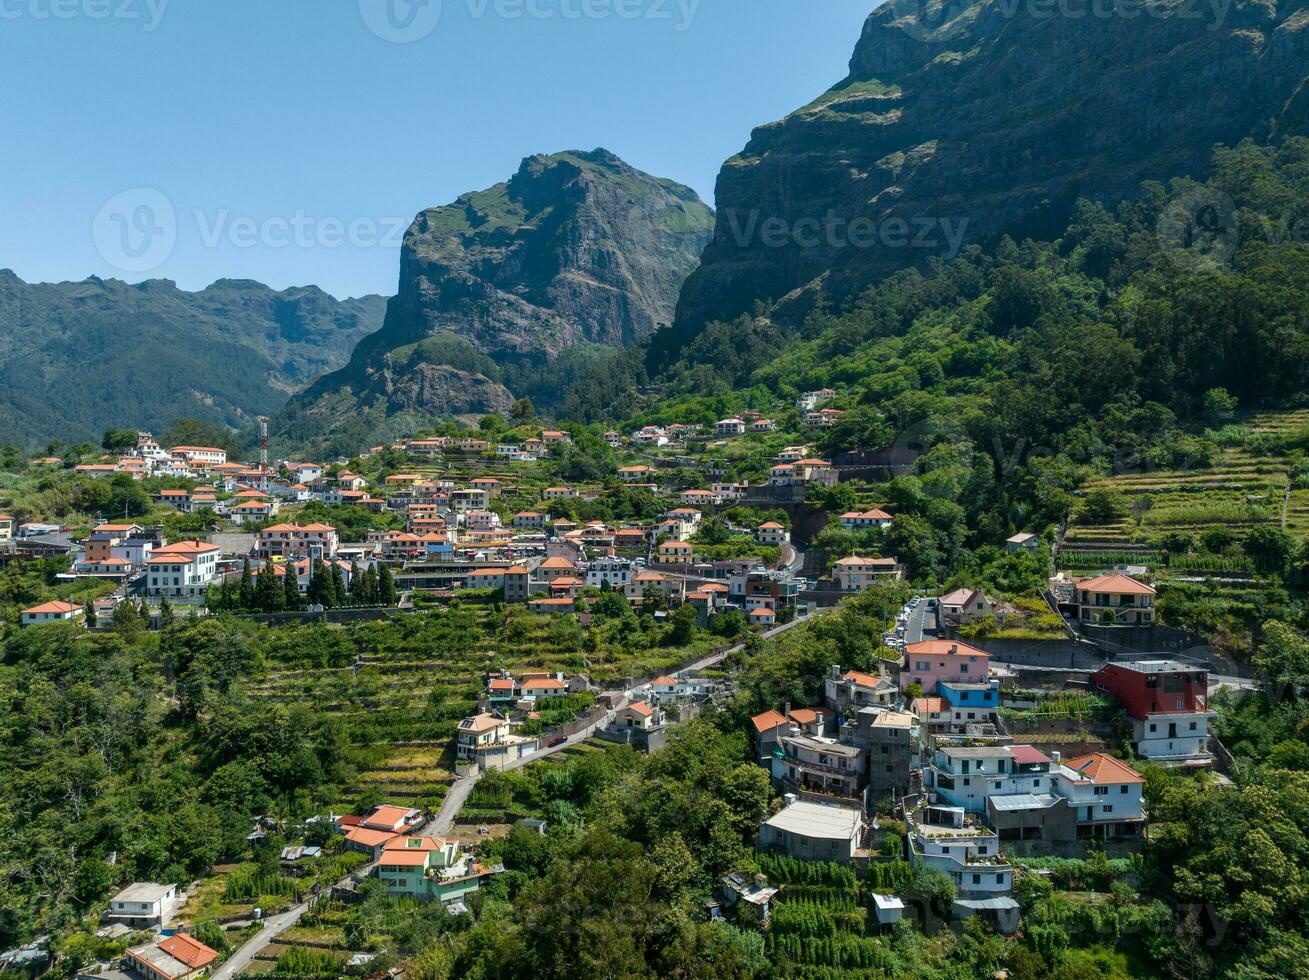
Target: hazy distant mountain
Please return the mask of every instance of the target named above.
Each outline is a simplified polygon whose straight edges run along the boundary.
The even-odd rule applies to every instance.
[[[250,423],[255,415],[275,413],[293,393],[322,374],[342,366],[357,341],[380,327],[387,300],[379,295],[339,301],[314,286],[277,291],[252,281],[221,280],[198,292],[188,292],[163,279],[136,284],[93,278],[78,283],[28,284],[6,269],[0,276],[0,440],[41,446],[49,439],[77,440],[97,438],[105,428],[134,426],[162,430],[178,417],[193,417],[238,426]]]

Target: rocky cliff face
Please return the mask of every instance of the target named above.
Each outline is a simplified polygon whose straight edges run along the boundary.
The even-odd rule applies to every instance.
[[[380,424],[385,418],[495,412],[507,409],[521,379],[566,350],[582,345],[627,346],[672,322],[678,291],[712,234],[712,213],[689,188],[642,173],[605,150],[528,157],[509,181],[419,214],[407,233],[402,250],[399,292],[390,304],[383,328],[360,343],[347,367],[321,380],[290,406],[280,428],[301,438],[350,426],[361,411]]]
[[[373,296],[338,301],[315,286],[277,291],[254,281],[221,280],[198,292],[183,291],[170,281],[156,280],[133,285],[116,280],[28,284],[8,270],[0,270],[0,426],[5,440],[43,446],[48,439],[98,439],[104,428],[138,426],[161,431],[179,417],[192,417],[235,426],[249,425],[256,415],[274,413],[295,392],[326,371],[340,368],[357,342],[381,326],[386,298]]]
[[[1145,180],[1201,172],[1213,143],[1304,133],[1309,115],[1309,17],[1304,4],[1177,0],[1152,5],[1014,0],[892,0],[869,16],[844,81],[783,120],[757,129],[743,153],[725,163],[717,184],[717,234],[680,298],[676,329],[657,339],[655,348],[668,354],[708,320],[734,318],[758,300],[783,300],[777,315],[798,318],[819,294],[840,297],[892,271],[955,252],[965,244],[1057,230],[1077,196],[1113,200]]]

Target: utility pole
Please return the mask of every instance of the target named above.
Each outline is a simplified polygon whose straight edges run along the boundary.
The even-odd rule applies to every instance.
[[[260,465],[263,470],[267,471],[269,463],[268,444],[268,418],[261,416],[256,418],[259,426],[260,448]]]

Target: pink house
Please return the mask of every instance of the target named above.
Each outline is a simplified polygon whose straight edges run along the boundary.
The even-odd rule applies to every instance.
[[[966,644],[948,640],[929,640],[906,646],[900,677],[900,686],[903,691],[917,681],[926,695],[936,694],[939,682],[972,683],[984,683],[988,679],[990,654]]]

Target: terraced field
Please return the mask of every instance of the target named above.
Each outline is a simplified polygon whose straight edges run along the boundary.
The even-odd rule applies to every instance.
[[[1060,554],[1059,568],[1071,574],[1096,573],[1117,565],[1142,564],[1164,577],[1214,576],[1240,578],[1251,574],[1247,565],[1240,557],[1197,555],[1172,560],[1166,569],[1155,540],[1173,532],[1199,535],[1216,528],[1229,528],[1238,539],[1259,525],[1283,526],[1294,532],[1309,533],[1309,490],[1295,488],[1297,468],[1291,459],[1231,445],[1223,449],[1214,465],[1164,471],[1134,471],[1096,478],[1084,486],[1087,493],[1101,489],[1124,496],[1130,513],[1113,521],[1094,521],[1075,511]],[[1251,436],[1286,436],[1309,429],[1309,410],[1254,415],[1244,424]]]
[[[575,623],[533,615],[519,606],[501,612],[492,607],[466,604],[378,623],[347,627],[329,627],[321,634],[301,633],[303,640],[275,653],[268,675],[245,688],[251,698],[288,707],[301,706],[328,720],[341,722],[353,749],[358,774],[331,804],[340,812],[352,812],[361,799],[438,807],[454,778],[451,742],[460,720],[475,711],[486,673],[498,668],[587,674],[596,682],[631,676],[651,676],[704,654],[718,640],[705,635],[689,648],[631,649],[628,640],[587,642]]]

